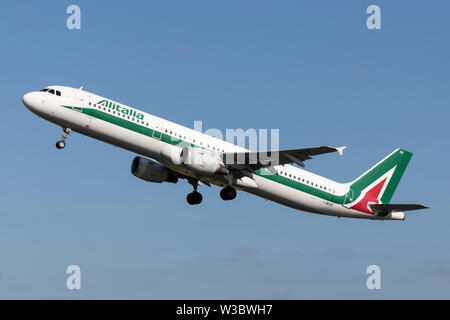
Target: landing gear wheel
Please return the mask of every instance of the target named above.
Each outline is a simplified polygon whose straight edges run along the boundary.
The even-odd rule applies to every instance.
[[[232,200],[235,198],[236,198],[237,193],[235,189],[229,186],[220,191],[220,195],[222,199],[226,201],[231,200]]]
[[[56,147],[57,149],[61,149],[65,148],[66,145],[65,140],[69,137],[67,136],[71,133],[71,129],[70,128],[62,127],[63,132],[62,136],[62,140],[61,140],[56,143]]]
[[[187,197],[187,202],[191,205],[196,205],[201,203],[202,201],[202,196],[199,192],[195,191],[193,192],[188,194]]]
[[[62,149],[65,148],[66,144],[65,141],[61,140],[62,141],[58,141],[56,144],[56,148],[58,149]]]

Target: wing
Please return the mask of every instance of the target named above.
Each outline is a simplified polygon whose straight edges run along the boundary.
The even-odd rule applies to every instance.
[[[229,168],[234,169],[249,169],[253,171],[261,168],[274,167],[272,166],[294,163],[300,166],[304,167],[304,161],[308,160],[317,155],[335,152],[338,152],[341,156],[345,147],[338,147],[323,146],[319,147],[296,149],[274,151],[252,152],[248,152],[226,153],[222,154],[224,164]]]

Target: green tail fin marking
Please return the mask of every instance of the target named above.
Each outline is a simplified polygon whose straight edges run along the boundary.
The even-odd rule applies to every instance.
[[[351,183],[350,187],[353,193],[355,199],[369,186],[392,169],[396,167],[380,199],[382,203],[389,203],[413,154],[403,149],[397,149],[365,173]]]

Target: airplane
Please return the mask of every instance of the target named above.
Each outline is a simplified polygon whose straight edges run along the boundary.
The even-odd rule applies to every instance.
[[[253,151],[213,137],[145,112],[86,91],[82,87],[78,89],[65,86],[48,86],[41,90],[27,93],[22,98],[23,104],[36,115],[62,128],[62,138],[55,144],[58,149],[65,148],[67,139],[72,130],[79,133],[138,154],[131,162],[131,172],[135,177],[149,182],[160,183],[165,182],[176,183],[181,179],[186,179],[193,187],[193,191],[187,195],[187,202],[191,205],[201,204],[203,196],[197,190],[199,185],[215,185],[221,187],[220,196],[224,201],[233,200],[237,195],[237,191],[243,191],[297,210],[329,216],[378,220],[404,220],[406,211],[429,208],[420,204],[391,204],[390,201],[413,154],[403,149],[397,149],[353,181],[346,183],[340,183],[302,169],[304,162],[318,155],[337,152],[341,155],[345,147],[336,147],[324,146],[264,152]]]

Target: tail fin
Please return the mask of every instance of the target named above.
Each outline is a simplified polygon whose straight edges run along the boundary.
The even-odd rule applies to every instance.
[[[354,181],[349,184],[350,190],[346,197],[344,205],[358,210],[370,213],[369,205],[374,204],[385,204],[389,203],[409,162],[412,156],[412,153],[402,149],[397,149]]]

